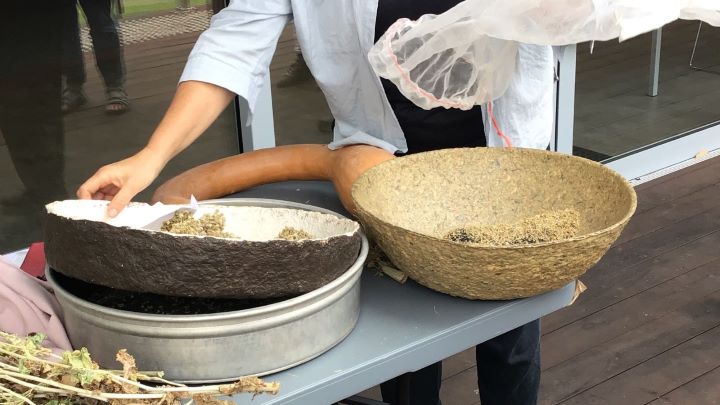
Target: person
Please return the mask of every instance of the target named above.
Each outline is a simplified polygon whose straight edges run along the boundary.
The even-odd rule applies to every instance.
[[[34,225],[24,227],[32,229],[33,238],[40,238],[45,204],[68,196],[64,181],[65,166],[64,151],[64,126],[60,109],[62,44],[60,40],[65,21],[57,17],[71,7],[68,0],[50,1],[40,7],[36,4],[17,0],[4,3],[0,29],[0,52],[5,56],[0,66],[0,137],[6,147],[15,170],[24,187],[24,191],[18,195],[0,200],[0,211],[6,224],[13,218],[19,218],[21,223]]]
[[[487,108],[478,106],[468,111],[449,109],[422,110],[404,98],[394,85],[377,77],[366,58],[367,52],[382,33],[400,17],[415,19],[426,13],[440,13],[457,4],[460,0],[354,0],[310,3],[285,0],[236,0],[214,18],[208,30],[201,35],[190,55],[171,105],[145,147],[133,156],[101,168],[77,190],[78,198],[109,199],[108,216],[116,215],[137,193],[151,184],[169,160],[193,142],[216,118],[236,95],[246,99],[252,112],[281,32],[288,21],[293,18],[307,65],[327,99],[335,121],[333,142],[328,145],[331,150],[354,144],[372,145],[400,155],[453,147],[502,146],[502,140],[488,120]],[[507,91],[492,104],[496,121],[516,147],[547,148],[553,124],[553,53],[550,47],[521,45],[513,79]],[[536,402],[540,376],[539,321],[535,321],[476,346],[479,392],[483,405],[528,405]],[[438,405],[442,372],[440,362],[402,378],[409,383],[409,402],[414,405]],[[401,389],[397,379],[381,385],[385,402],[396,403]]]
[[[129,100],[124,88],[125,76],[122,51],[117,27],[112,14],[112,4],[114,0],[76,0],[80,5],[86,17],[90,31],[96,62],[104,81],[107,99],[105,111],[109,114],[121,114],[129,110]],[[88,102],[83,90],[86,77],[81,46],[77,7],[73,6],[66,9],[64,17],[68,25],[63,34],[63,73],[66,83],[62,98],[62,111],[66,113],[76,110]]]

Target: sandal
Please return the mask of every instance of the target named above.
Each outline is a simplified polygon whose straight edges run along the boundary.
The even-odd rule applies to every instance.
[[[126,92],[121,88],[109,88],[107,91],[107,103],[104,111],[108,114],[115,114],[115,115],[124,113],[129,110],[129,102]]]
[[[61,100],[61,109],[62,113],[67,113],[78,110],[81,107],[87,103],[87,99],[80,88],[73,88],[67,87],[63,92]]]

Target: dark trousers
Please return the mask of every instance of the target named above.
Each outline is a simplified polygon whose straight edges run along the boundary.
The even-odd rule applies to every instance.
[[[536,320],[476,346],[476,354],[479,392],[482,405],[536,405],[540,378],[540,321]],[[409,374],[409,379],[404,379],[406,385],[402,386],[403,379],[397,378],[381,385],[383,401],[395,405],[401,405],[400,390],[410,391],[406,402],[412,405],[440,405],[439,393],[442,375],[442,363],[437,363]]]
[[[122,51],[117,27],[111,13],[111,0],[77,0],[85,15],[89,28],[96,62],[107,88],[122,87],[124,80],[124,72]],[[76,7],[69,7],[64,18],[67,23],[63,35],[63,72],[68,87],[80,87],[86,82],[86,76],[80,38],[80,30]]]
[[[3,4],[3,11],[0,18],[0,53],[4,60],[0,65],[0,130],[17,173],[35,203],[43,204],[53,200],[66,198],[64,179],[63,123],[60,107],[61,85],[61,57],[62,51],[61,36],[64,22],[62,18],[68,8],[74,8],[68,0],[51,0],[36,2],[29,2],[25,0],[13,0]]]

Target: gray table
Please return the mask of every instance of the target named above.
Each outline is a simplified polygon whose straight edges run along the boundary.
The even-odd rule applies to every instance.
[[[281,393],[276,396],[259,396],[252,400],[248,395],[234,398],[237,404],[299,404],[310,405],[334,403],[406,372],[414,371],[458,353],[473,346],[566,306],[571,302],[575,288],[574,282],[552,292],[526,299],[499,302],[466,300],[435,292],[410,281],[402,285],[389,278],[366,270],[362,277],[360,317],[354,330],[344,341],[317,358],[299,366],[264,378],[268,381],[281,382]],[[289,182],[256,188],[230,197],[247,197],[281,199],[321,206],[346,214],[329,183],[315,182]]]

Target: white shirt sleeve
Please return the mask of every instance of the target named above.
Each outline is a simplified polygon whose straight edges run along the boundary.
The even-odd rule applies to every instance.
[[[213,84],[224,88],[247,100],[252,115],[257,97],[268,75],[268,71],[280,34],[291,17],[292,8],[289,0],[232,0],[228,6],[212,17],[209,28],[199,37],[189,57],[179,82],[190,81],[199,81]]]
[[[513,146],[523,148],[545,149],[549,145],[553,131],[554,117],[553,107],[554,99],[554,74],[555,58],[551,46],[520,44],[518,57],[513,78],[506,92],[493,102],[493,114],[500,129],[511,141]],[[498,134],[487,113],[487,108],[483,105],[483,117],[488,146],[493,147],[500,147],[504,146],[503,140]]]

